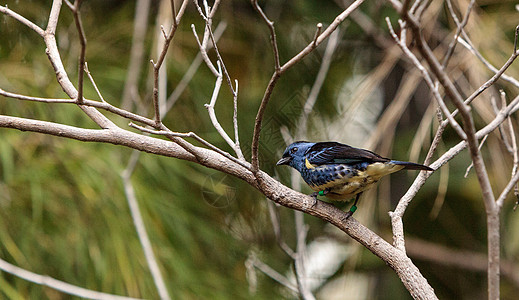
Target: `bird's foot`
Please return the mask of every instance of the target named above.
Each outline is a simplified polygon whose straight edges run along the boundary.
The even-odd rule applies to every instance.
[[[359,200],[361,193],[360,193],[358,194],[357,194],[353,205],[352,205],[350,209],[346,214],[345,218],[346,220],[353,215],[353,213],[357,210],[357,206],[356,206]]]
[[[346,214],[345,219],[347,219],[352,216],[355,211],[357,210],[357,206],[356,205],[352,205],[352,207],[350,209]]]
[[[312,196],[314,199],[314,204],[313,202],[312,207],[313,207],[317,204],[318,198],[317,200],[317,196],[324,196],[329,193],[329,189],[325,189],[325,190],[314,192],[311,194],[309,195]]]

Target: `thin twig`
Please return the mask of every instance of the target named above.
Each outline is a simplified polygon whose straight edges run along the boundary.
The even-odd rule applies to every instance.
[[[214,5],[212,9],[208,5],[206,0],[203,1],[204,7],[206,12],[204,13],[196,0],[193,1],[199,12],[205,21],[204,39],[202,44],[199,39],[194,24],[192,24],[192,30],[200,49],[200,53],[204,59],[206,64],[217,78],[217,84],[213,93],[213,97],[210,104],[205,106],[207,107],[209,112],[211,120],[214,126],[227,143],[231,146],[240,160],[245,160],[244,156],[240,147],[238,130],[237,115],[238,83],[235,79],[235,89],[231,80],[231,79],[217,45],[217,39],[212,30],[212,17],[220,1],[215,1]],[[233,122],[235,141],[230,138],[218,122],[214,110],[214,106],[220,87],[219,78],[225,76],[228,85],[233,97]],[[217,65],[218,69],[213,70],[214,66],[207,54],[208,42],[210,39],[211,41],[217,57]]]
[[[40,27],[35,24],[29,20],[10,9],[9,9],[6,4],[5,6],[0,6],[0,13],[2,13],[15,19],[21,23],[25,25],[34,31],[42,37],[44,37],[45,33],[45,31]]]
[[[517,172],[518,174],[519,166],[519,151],[515,134],[515,132],[511,118],[509,116],[508,121],[509,129],[512,142],[513,158],[514,165],[512,171],[512,176],[514,176]],[[514,209],[514,212],[519,204],[519,184],[516,184],[514,190],[514,194],[516,198],[516,202],[513,209]]]
[[[258,13],[266,24],[270,32],[270,37],[272,48],[274,59],[274,67],[276,72],[279,72],[281,67],[280,62],[279,52],[278,48],[276,35],[275,31],[274,22],[270,20],[259,5],[257,0],[251,0],[251,3],[253,7]]]
[[[114,106],[106,102],[101,102],[85,99],[82,105],[100,108],[128,119],[153,127],[156,125],[154,120],[150,119]],[[130,123],[130,126],[145,132],[162,135],[168,135],[180,137],[190,137],[194,138],[215,151],[236,162],[247,169],[251,168],[249,164],[243,161],[237,159],[228,153],[221,150],[193,133],[183,134],[174,134],[168,131],[151,131],[141,126]],[[41,102],[46,103],[61,103],[76,104],[75,100],[69,99],[47,98],[32,97],[8,92],[0,89],[0,95],[20,100]]]
[[[504,188],[502,192],[496,201],[496,206],[501,209],[507,196],[517,184],[519,180],[519,172],[516,172],[512,177],[505,188]]]
[[[323,25],[322,23],[318,23],[316,26],[316,31],[314,35],[313,42],[314,40],[314,45],[315,47],[317,43],[317,39],[321,33],[321,32]]]
[[[233,96],[233,123],[235,138],[235,151],[237,155],[240,160],[245,160],[245,158],[241,149],[239,138],[238,115],[238,80],[235,80],[235,93]]]
[[[202,43],[197,35],[195,26],[193,23],[191,26],[193,33],[198,44],[203,58],[209,68],[214,75],[218,77],[218,71],[212,62],[207,53],[209,46],[209,40],[213,41],[212,42],[213,46],[216,46],[216,40],[212,31],[212,18],[219,4],[219,0],[215,1],[212,9],[210,9],[208,5],[206,0],[203,2],[206,12],[204,13],[199,5],[197,0],[192,0],[199,13],[205,22],[204,33]],[[228,82],[230,88],[234,95],[234,91],[230,82],[230,76]],[[221,60],[221,56],[217,52],[218,61],[219,59],[223,65],[223,60]]]
[[[501,140],[506,148],[507,151],[512,155],[513,155],[513,150],[508,134],[511,131],[506,131],[505,128],[504,123],[498,127],[499,133],[501,136]],[[502,108],[506,107],[506,95],[504,91],[500,89],[501,106]],[[496,97],[491,97],[491,105],[493,109],[496,116],[499,112],[495,98]]]
[[[209,104],[204,104],[207,109],[212,123],[215,128],[220,135],[227,143],[234,150],[236,150],[235,144],[234,142],[225,131],[218,121],[216,115],[214,108],[216,103],[223,79],[221,65],[219,61],[217,61],[218,71],[219,71],[219,75],[216,80],[215,85],[211,99]]]
[[[458,38],[467,24],[469,19],[470,14],[475,3],[475,0],[470,0],[469,5],[468,3],[467,9],[462,22],[456,21],[457,29],[453,39],[449,45],[448,50],[442,61],[442,65],[445,69],[448,63],[448,62],[452,56],[456,47]],[[450,12],[453,19],[457,20],[457,17],[453,9],[451,0],[447,0],[447,6]]]
[[[332,23],[328,26],[316,40],[314,44],[314,40],[310,43],[302,50],[296,55],[283,65],[280,68],[281,73],[283,73],[301,60],[307,55],[312,52],[315,48],[323,42],[337,29],[339,25],[343,23],[346,18],[362,4],[365,0],[356,0],[340,14],[336,17]]]
[[[207,52],[207,43],[205,37],[205,33],[204,36],[204,40],[205,41],[201,42],[196,31],[196,28],[194,24],[191,24],[192,31],[194,35],[200,50],[200,52],[204,60],[212,73],[216,76],[218,76],[218,71],[210,59]]]
[[[44,40],[46,47],[45,51],[54,70],[57,81],[65,93],[72,99],[78,99],[78,92],[69,78],[64,66],[62,62],[55,35],[56,30],[62,5],[62,1],[54,0],[51,9],[47,25],[44,36]],[[118,126],[93,107],[83,105],[79,105],[79,108],[92,120],[101,128],[106,129],[112,129]]]
[[[470,171],[473,166],[473,162],[471,162],[469,166],[468,166],[464,175],[464,178],[467,178]],[[480,143],[480,144],[478,148],[478,149],[480,152],[482,147],[486,141],[488,137],[488,135],[485,135]]]
[[[178,99],[189,83],[195,74],[198,68],[201,64],[203,60],[201,52],[199,52],[182,78],[177,85],[174,90],[168,98],[166,102],[166,112],[169,111],[174,104]],[[227,27],[227,22],[223,21],[219,23],[214,32],[215,40],[218,41]]]
[[[180,133],[167,130],[154,130],[143,127],[133,123],[129,123],[129,126],[137,129],[143,132],[158,135],[162,135],[168,137],[194,138],[196,140],[208,147],[212,150],[216,152],[238,164],[247,169],[250,169],[250,165],[247,162],[239,160],[228,153],[222,150],[208,142],[193,132],[184,133]]]
[[[233,88],[233,84],[224,62],[219,50],[218,49],[215,37],[209,23],[206,23],[206,27],[209,33],[213,46],[214,49],[217,56],[218,61],[221,63],[221,67],[223,71],[223,75],[225,75],[227,82],[232,94],[233,94],[233,97],[237,97],[237,91]]]
[[[462,30],[463,40],[462,38],[458,38],[458,42],[472,53],[490,70],[494,73],[496,73],[500,71],[489,62],[483,56],[473,45],[469,37],[464,30]],[[505,74],[502,74],[501,77],[502,79],[511,83],[515,86],[519,88],[519,80]],[[516,33],[518,32],[517,30],[519,30],[519,25],[516,29]],[[517,39],[514,39],[514,44],[516,44]],[[517,38],[517,33],[516,36]],[[518,51],[513,51],[516,52]]]
[[[468,97],[465,101],[466,104],[470,103],[478,96],[484,91],[494,84],[498,79],[502,77],[504,73],[512,64],[519,55],[519,51],[514,51],[514,52],[500,69],[495,72],[495,74]]]
[[[332,33],[326,47],[319,70],[313,85],[308,96],[303,108],[302,114],[300,118],[299,125],[297,126],[298,130],[298,134],[296,134],[296,139],[304,138],[301,133],[307,131],[307,123],[309,115],[313,109],[318,97],[320,91],[323,85],[325,80],[332,61],[332,58],[338,44],[340,34],[340,30],[338,29]]]
[[[88,68],[88,65],[85,61],[85,70],[84,70],[90,80],[102,102],[106,103],[106,102],[94,80],[93,77],[90,72]]]
[[[64,1],[69,7],[74,15],[74,19],[77,31],[79,36],[80,46],[80,55],[78,61],[78,77],[77,98],[76,100],[79,105],[83,102],[83,81],[85,69],[85,65],[86,47],[87,42],[83,26],[80,11],[80,7],[83,0],[75,0],[73,5],[68,1]]]
[[[159,72],[168,51],[171,42],[173,38],[178,27],[178,25],[187,5],[188,0],[184,0],[180,9],[177,15],[173,15],[172,17],[174,20],[169,31],[165,37],[163,47],[158,57],[157,62],[150,60],[153,67],[153,75],[154,79],[153,90],[153,101],[155,116],[155,128],[160,128],[161,124],[162,124],[161,117],[159,99]],[[164,33],[162,26],[161,27]]]
[[[125,110],[119,108],[112,105],[107,102],[102,102],[86,99],[85,98],[81,106],[88,106],[102,109],[131,120],[148,125],[149,126],[154,126],[155,122],[153,120]],[[35,97],[22,95],[14,93],[8,92],[0,88],[0,95],[11,98],[27,101],[32,101],[46,103],[61,103],[76,104],[76,100],[72,99],[48,98]]]

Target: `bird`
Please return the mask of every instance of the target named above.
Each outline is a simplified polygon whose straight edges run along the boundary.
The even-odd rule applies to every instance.
[[[383,157],[371,151],[332,141],[320,142],[297,141],[288,146],[276,165],[287,165],[299,171],[303,179],[315,192],[311,194],[317,203],[317,196],[325,196],[335,201],[348,201],[355,196],[355,202],[347,213],[346,218],[350,217],[357,210],[357,206],[361,193],[371,188],[384,176],[404,169],[413,170],[434,171],[434,169],[424,165],[411,162],[394,160]]]

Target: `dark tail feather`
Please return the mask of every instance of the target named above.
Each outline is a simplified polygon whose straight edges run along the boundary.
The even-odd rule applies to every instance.
[[[397,161],[393,160],[389,162],[398,165],[404,166],[404,169],[413,170],[417,170],[434,171],[433,169],[427,166],[420,164],[409,162],[401,161]]]

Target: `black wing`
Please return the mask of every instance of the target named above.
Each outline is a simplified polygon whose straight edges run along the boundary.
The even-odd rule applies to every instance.
[[[388,162],[390,160],[368,150],[356,148],[343,144],[335,142],[321,142],[315,144],[307,151],[306,155],[310,163],[314,165],[318,165],[338,163],[351,164],[366,162],[372,163],[377,162]]]

